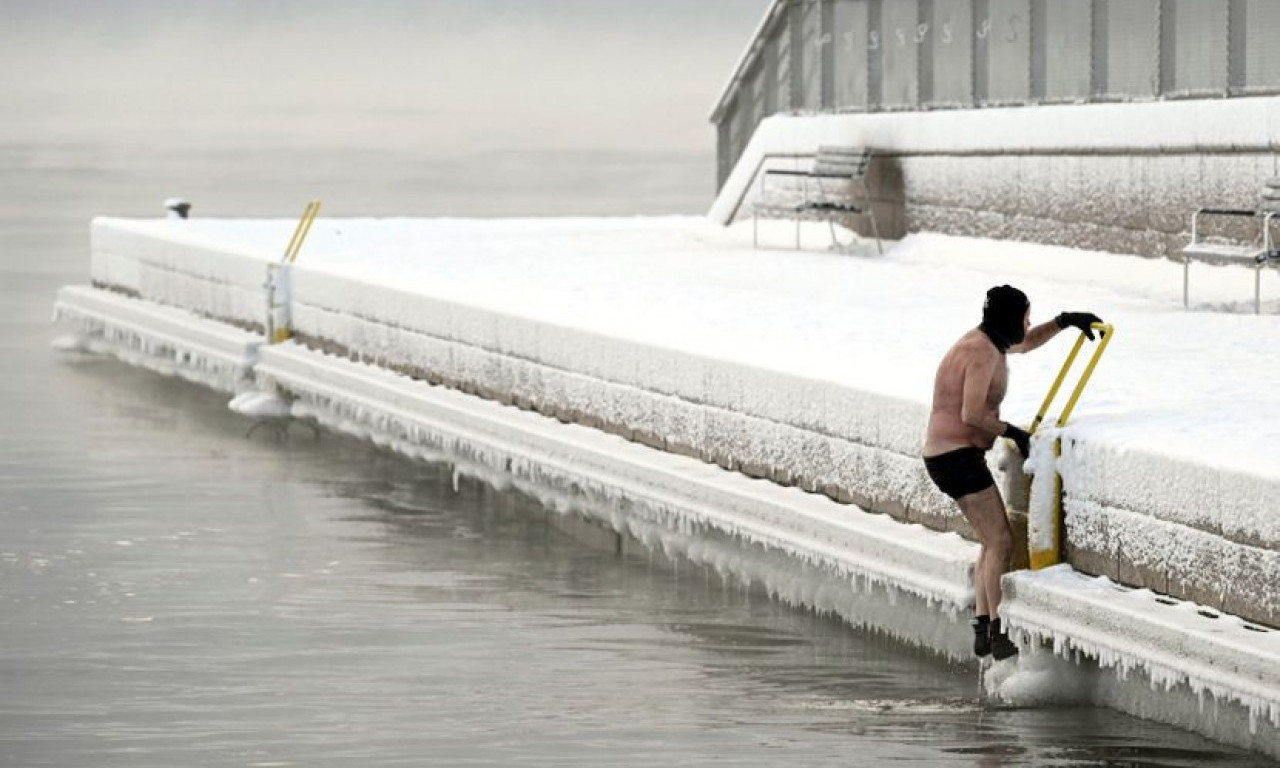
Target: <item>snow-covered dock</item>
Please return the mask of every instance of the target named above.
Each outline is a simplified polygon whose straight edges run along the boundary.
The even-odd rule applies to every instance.
[[[724,230],[701,219],[318,221],[292,277],[292,343],[258,347],[249,331],[262,325],[266,264],[276,259],[293,225],[283,221],[95,221],[91,272],[95,288],[66,288],[57,309],[96,345],[153,367],[202,372],[192,377],[225,389],[267,385],[296,400],[293,412],[412,451],[440,451],[569,497],[585,494],[614,510],[608,523],[637,532],[675,531],[689,554],[716,562],[715,536],[734,537],[863,586],[863,591],[777,587],[777,591],[947,653],[962,654],[972,545],[950,532],[964,527],[949,503],[931,488],[916,459],[936,360],[955,337],[976,322],[985,288],[1008,281],[1028,291],[1038,321],[1062,309],[1095,310],[1120,331],[1063,441],[1069,555],[1082,569],[1237,615],[1232,668],[1198,663],[1195,676],[1169,677],[1167,660],[1145,657],[1146,649],[1188,644],[1185,623],[1139,623],[1169,640],[1160,646],[1124,634],[1126,622],[1086,611],[1045,612],[1043,605],[1098,602],[1088,586],[1015,578],[1009,622],[1025,631],[1161,683],[1211,695],[1223,718],[1148,713],[1280,756],[1280,685],[1263,671],[1276,657],[1280,620],[1280,466],[1280,411],[1266,386],[1280,371],[1269,343],[1279,326],[1280,290],[1268,274],[1262,317],[1251,316],[1250,272],[1207,268],[1197,278],[1198,311],[1182,312],[1180,265],[1070,250],[929,236],[911,237],[884,255],[751,251],[749,230]],[[1015,359],[1006,419],[1028,421],[1070,343],[1063,338],[1034,355]],[[878,590],[935,610],[876,609],[850,602]],[[1102,702],[1137,711],[1133,690],[1108,683]],[[831,499],[890,514],[873,516]],[[1085,637],[1092,626],[1114,642]],[[1176,609],[1150,600],[1143,610]]]

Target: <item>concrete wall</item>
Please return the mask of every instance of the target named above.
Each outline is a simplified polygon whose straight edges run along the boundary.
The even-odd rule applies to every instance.
[[[867,178],[882,234],[891,238],[918,231],[1018,240],[1149,256],[1175,256],[1188,241],[1191,212],[1204,205],[1254,208],[1265,180],[1280,174],[1276,150],[1280,145],[1280,101],[1275,96],[1233,100],[1049,106],[901,114],[778,116],[763,121],[711,208],[710,217],[726,223],[749,216],[758,197],[761,172],[769,167],[807,168],[820,145],[870,146],[877,154]],[[1228,238],[1250,240],[1257,235],[1256,222],[1212,230]],[[855,216],[846,222],[866,235],[870,230]]]

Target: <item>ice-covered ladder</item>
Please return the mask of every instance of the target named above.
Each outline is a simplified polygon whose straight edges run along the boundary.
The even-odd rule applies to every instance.
[[[1052,479],[1054,484],[1052,505],[1047,518],[1033,506],[1029,511],[1028,527],[1030,567],[1035,570],[1058,564],[1062,558],[1061,546],[1064,539],[1063,498],[1062,478],[1055,468]],[[1100,360],[1114,336],[1114,326],[1104,323],[1093,323],[1091,327],[1100,333],[1100,341],[1056,422],[1057,429],[1065,426]],[[1063,364],[1028,431],[1033,435],[1041,425],[1080,351],[1087,335],[1082,331]],[[1053,447],[1055,459],[1061,456],[1061,438],[1055,438]],[[1049,478],[1037,476],[1032,479],[1033,487],[1031,498],[1036,498],[1034,483],[1048,482]]]

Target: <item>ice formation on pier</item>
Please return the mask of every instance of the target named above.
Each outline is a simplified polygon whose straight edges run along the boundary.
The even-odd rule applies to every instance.
[[[899,244],[885,259],[743,250],[740,238],[691,219],[476,222],[320,222],[295,277],[295,331],[377,365],[362,365],[288,344],[259,349],[258,339],[229,325],[260,321],[265,266],[288,234],[290,222],[96,222],[93,278],[118,290],[63,289],[57,309],[92,347],[227,391],[240,390],[251,367],[262,385],[298,398],[289,411],[412,454],[442,456],[493,482],[515,482],[555,506],[593,516],[655,545],[767,585],[780,596],[866,620],[896,636],[955,655],[963,653],[963,633],[953,618],[965,606],[974,545],[699,462],[392,374],[378,365],[449,373],[495,392],[548,398],[556,408],[601,414],[639,431],[727,447],[744,463],[817,470],[817,477],[859,477],[868,489],[897,500],[924,492],[916,456],[933,368],[944,346],[976,319],[972,300],[992,283],[1015,280],[1032,295],[1037,317],[1059,308],[1095,310],[1124,330],[1070,427],[1042,438],[1030,464],[1041,474],[1062,473],[1074,543],[1133,567],[1171,565],[1192,574],[1198,561],[1229,566],[1195,589],[1228,598],[1276,600],[1280,522],[1272,509],[1280,478],[1273,461],[1280,411],[1256,382],[1280,377],[1280,360],[1266,345],[1280,318],[1181,313],[1176,266],[1053,249],[923,236]],[[1091,695],[1134,712],[1151,705],[1119,679],[1128,669],[1165,687],[1175,709],[1203,694],[1225,722],[1245,712],[1234,741],[1251,744],[1276,735],[1271,681],[1259,692],[1204,665],[1193,670],[1092,638],[1088,622],[1066,624],[1018,611],[1014,595],[1010,625],[1102,666]],[[1052,349],[1011,360],[1014,378],[1005,417],[1025,422],[1061,358]],[[1230,274],[1204,280],[1203,295],[1235,295]],[[1037,483],[1031,535],[1048,530],[1036,522],[1053,483]],[[876,611],[874,594],[911,603],[918,611]],[[1212,726],[1187,715],[1155,712],[1203,732]],[[1204,365],[1178,368],[1177,386],[1167,386],[1173,364],[1190,356]],[[1086,600],[1087,588],[1057,594],[1068,604]],[[1061,459],[1044,452],[1052,436],[1064,439]],[[1027,599],[1045,586],[1025,584],[1012,590]]]

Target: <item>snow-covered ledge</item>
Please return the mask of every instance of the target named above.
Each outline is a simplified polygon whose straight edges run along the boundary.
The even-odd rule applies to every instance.
[[[917,458],[933,364],[947,342],[936,329],[961,326],[973,313],[955,297],[980,294],[997,269],[1001,279],[1044,279],[1036,294],[1064,301],[1073,274],[1086,280],[1079,306],[1092,305],[1097,279],[1124,280],[1125,339],[1141,339],[1090,393],[1091,407],[1107,407],[1113,416],[1082,430],[1070,426],[1060,467],[1066,484],[1070,562],[1094,573],[1219,607],[1267,624],[1280,625],[1280,531],[1270,503],[1280,492],[1264,418],[1275,406],[1253,377],[1275,378],[1265,339],[1276,318],[1184,313],[1180,307],[1176,265],[1134,260],[1116,273],[1117,256],[992,243],[918,238],[927,254],[908,242],[874,259],[744,250],[735,235],[699,219],[486,221],[428,220],[318,222],[296,276],[294,316],[299,339],[312,347],[587,426],[943,530],[960,530],[961,518],[928,481]],[[95,221],[92,274],[102,286],[240,326],[253,326],[261,315],[264,268],[291,231],[291,221]],[[1166,407],[1186,415],[1218,410],[1213,420],[1179,429],[1149,410],[1152,383],[1169,377],[1169,362],[1190,355],[1206,364],[1180,373],[1184,391],[1165,392]],[[1050,379],[1058,362],[1037,354],[1017,363],[1034,378]],[[1234,275],[1205,276],[1205,296],[1235,296]],[[1040,394],[1020,386],[1011,393],[1010,413],[1027,413]],[[885,313],[892,313],[895,333],[883,333]]]
[[[1190,212],[1202,204],[1254,205],[1261,182],[1277,173],[1275,153],[1280,144],[1280,96],[1139,103],[1062,105],[879,113],[778,114],[761,121],[707,214],[722,225],[750,215],[760,173],[767,168],[807,168],[819,145],[868,146],[883,158],[872,166],[870,183],[883,229],[895,236],[925,230],[972,236],[990,236],[1148,255],[1162,254],[1181,242]]]

